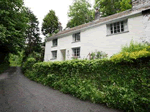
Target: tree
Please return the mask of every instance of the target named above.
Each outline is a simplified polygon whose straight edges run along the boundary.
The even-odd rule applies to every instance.
[[[94,7],[100,8],[100,13],[101,11],[102,16],[105,16],[103,17],[107,16],[120,12],[124,11],[131,8],[132,7],[131,2],[131,0],[95,0],[95,6]]]
[[[67,23],[67,27],[71,27],[70,28],[86,23],[88,23],[88,22],[93,20],[94,19],[93,16],[93,10],[89,9],[91,8],[91,6],[88,1],[84,0],[74,0],[74,2],[72,6],[71,5],[68,13],[68,16],[72,19]]]
[[[58,30],[58,26],[59,22],[58,21],[58,17],[56,16],[54,11],[52,10],[50,10],[48,14],[47,14],[43,20],[42,27],[42,31],[43,35],[47,36],[45,35],[49,34],[50,34],[50,35],[54,33],[55,33],[56,30]]]
[[[0,0],[0,49],[1,47],[0,56],[0,63],[7,57],[9,53],[17,54],[17,52],[21,50],[23,48],[25,41],[25,40],[24,36],[27,25],[27,21],[28,19],[25,15],[23,4],[23,1],[21,0]]]
[[[28,24],[29,25],[26,31],[26,42],[25,53],[24,51],[25,56],[24,57],[26,58],[30,55],[36,53],[41,53],[42,49],[42,47],[41,49],[42,44],[40,36],[39,27],[38,28],[39,23],[37,17],[31,12],[33,11],[31,11],[27,8],[26,10],[26,14],[29,19]]]
[[[125,11],[125,10],[133,8],[132,7],[131,0],[122,0],[120,4],[121,8],[121,11]]]

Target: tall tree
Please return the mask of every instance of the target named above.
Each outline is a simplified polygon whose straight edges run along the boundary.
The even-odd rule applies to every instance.
[[[132,7],[131,2],[131,0],[95,0],[95,6],[93,7],[97,8],[96,7],[100,8],[100,13],[101,11],[102,16],[105,16],[103,17],[107,16],[120,12],[124,11],[131,8]]]
[[[58,30],[58,26],[59,22],[58,23],[58,18],[55,14],[55,11],[51,10],[50,10],[48,14],[47,14],[43,20],[42,27],[42,31],[43,35],[47,36],[45,35],[49,34],[50,34],[50,35],[54,33],[55,33],[56,30]]]
[[[25,53],[25,57],[29,57],[27,56],[34,53],[34,52],[39,53],[41,53],[42,48],[41,47],[42,43],[41,42],[40,34],[38,25],[39,25],[38,19],[37,18],[32,12],[32,11],[27,8],[26,11],[27,17],[29,18],[28,25],[29,25],[26,31],[26,42]]]
[[[89,9],[91,8],[91,6],[87,0],[74,0],[74,2],[72,6],[71,5],[68,13],[68,16],[72,19],[67,23],[67,27],[71,27],[70,28],[86,23],[88,23],[88,22],[93,20],[93,10]]]
[[[13,53],[15,54],[24,47],[25,40],[24,36],[27,25],[27,20],[28,20],[26,16],[25,15],[24,11],[23,2],[22,0],[0,0],[0,49],[1,47],[0,56],[0,63],[4,60],[6,56],[8,56],[9,53]]]

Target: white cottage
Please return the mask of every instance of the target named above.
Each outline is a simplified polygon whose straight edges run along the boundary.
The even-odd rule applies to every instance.
[[[109,55],[107,56],[112,56],[113,54],[118,53],[121,49],[122,45],[129,44],[131,40],[137,41],[141,41],[141,38],[145,37],[150,39],[150,0],[132,0],[133,7],[132,9],[106,17],[102,18],[98,18],[98,19],[88,23],[66,30],[60,32],[47,39],[45,50],[45,54],[44,61],[56,61],[71,60],[74,55],[80,59],[82,59],[87,58],[89,53],[96,51],[103,51]]]

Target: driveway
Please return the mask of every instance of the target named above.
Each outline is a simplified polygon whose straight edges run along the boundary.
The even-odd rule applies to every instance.
[[[91,103],[87,101],[82,101],[70,95],[66,94],[64,94],[58,91],[42,85],[35,82],[31,81],[24,76],[21,72],[21,69],[18,67],[11,67],[4,73],[0,75],[0,112],[120,112],[117,110],[111,109],[106,107],[102,105],[96,104]]]

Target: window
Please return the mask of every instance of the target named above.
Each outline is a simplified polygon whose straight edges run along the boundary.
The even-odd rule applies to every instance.
[[[77,34],[73,34],[73,42],[76,42],[80,41],[80,33],[75,33]]]
[[[52,59],[56,59],[57,57],[57,51],[52,51]]]
[[[55,39],[52,41],[53,47],[57,46],[57,39]]]
[[[80,55],[80,48],[72,48],[73,53],[73,57],[78,57],[79,59]]]
[[[115,34],[123,32],[128,31],[127,22],[127,20],[123,21],[122,21],[114,23],[107,25],[107,30],[108,32],[107,33],[108,35]]]

